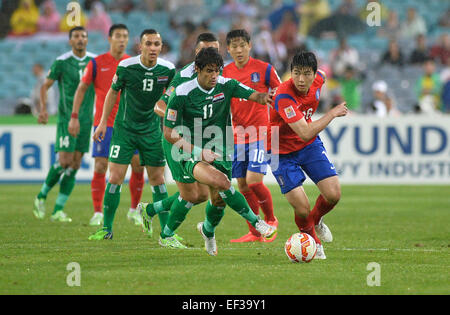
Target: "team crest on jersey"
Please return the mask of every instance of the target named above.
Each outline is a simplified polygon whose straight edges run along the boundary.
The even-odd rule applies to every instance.
[[[225,99],[225,96],[223,92],[221,93],[220,93],[216,95],[214,95],[212,102],[214,103],[219,102]]]
[[[176,121],[177,117],[177,110],[172,109],[168,109],[167,116],[167,120],[172,121]]]
[[[255,72],[251,74],[251,82],[256,83],[260,82],[260,74],[257,72]]]
[[[167,76],[158,76],[157,79],[157,83],[160,84],[167,83],[169,79],[169,77]]]
[[[320,96],[320,89],[317,89],[315,94],[316,98],[316,100],[319,100]]]
[[[284,109],[286,116],[288,119],[292,118],[296,116],[296,113],[294,109],[291,104],[291,106],[288,107]]]

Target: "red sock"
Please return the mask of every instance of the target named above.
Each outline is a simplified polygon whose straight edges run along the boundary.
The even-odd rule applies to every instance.
[[[298,227],[300,231],[308,234],[313,237],[317,244],[321,244],[320,240],[317,236],[315,230],[314,221],[313,223],[313,218],[310,213],[307,218],[303,218],[299,216],[295,215],[295,222]]]
[[[105,174],[99,173],[94,172],[94,174],[91,183],[91,192],[93,203],[94,208],[94,212],[102,212],[102,206],[106,185],[105,178]]]
[[[273,211],[273,203],[271,193],[269,189],[262,182],[258,183],[248,185],[251,190],[253,191],[256,196],[258,200],[265,217],[265,221],[267,222],[274,221],[275,219]]]
[[[131,208],[136,208],[141,199],[142,194],[145,181],[144,180],[144,173],[138,173],[132,172],[129,182],[129,185],[131,197]]]
[[[254,213],[257,215],[259,214],[259,205],[257,197],[251,189],[250,191],[244,192],[242,193],[247,201],[247,202]],[[249,227],[250,232],[251,232],[255,235],[260,236],[260,233],[256,231],[256,229],[247,221],[246,221]]]
[[[328,203],[322,195],[320,195],[317,199],[314,207],[310,214],[313,218],[314,224],[317,225],[322,217],[333,209],[335,205]]]

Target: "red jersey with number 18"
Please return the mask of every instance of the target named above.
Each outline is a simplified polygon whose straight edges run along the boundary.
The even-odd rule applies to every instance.
[[[274,134],[274,129],[272,129],[272,137],[278,137],[278,146],[272,146],[272,154],[288,154],[302,149],[313,142],[316,137],[305,143],[290,127],[289,124],[297,122],[304,117],[309,124],[312,120],[310,119],[317,109],[319,103],[321,88],[325,82],[325,77],[322,71],[318,70],[315,78],[311,86],[306,95],[301,95],[296,88],[292,79],[282,83],[278,88],[274,98],[273,107],[270,112],[270,119],[271,127],[279,127],[278,135]]]
[[[106,96],[111,86],[112,80],[116,72],[118,65],[121,61],[130,57],[130,56],[126,54],[119,60],[115,59],[110,52],[98,56],[90,61],[86,67],[82,80],[84,83],[88,84],[94,83],[94,87],[96,96],[95,109],[94,126],[98,126],[100,122],[103,110],[103,107]],[[120,96],[119,94],[110,116],[108,117],[107,126],[111,128],[114,124],[115,117],[118,110]]]

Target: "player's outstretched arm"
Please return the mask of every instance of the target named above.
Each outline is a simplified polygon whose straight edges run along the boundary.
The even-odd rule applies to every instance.
[[[76,137],[78,134],[80,130],[80,126],[78,116],[86,92],[89,87],[90,86],[82,81],[80,81],[74,96],[72,114],[71,118],[69,122],[68,131],[71,136]]]
[[[271,95],[267,93],[255,92],[253,94],[252,93],[248,99],[248,100],[256,102],[263,105],[271,104],[272,103],[272,99]]]
[[[161,99],[155,103],[154,112],[159,116],[163,118],[164,117],[167,105],[165,101]]]
[[[293,123],[289,123],[289,125],[296,133],[302,140],[306,142],[312,139],[328,126],[328,125],[334,118],[344,116],[347,114],[348,110],[345,101],[333,108],[324,115],[319,119],[308,124],[304,117],[301,119]]]
[[[107,122],[110,115],[114,106],[119,92],[111,88],[110,88],[106,96],[104,104],[103,109],[101,120],[93,136],[94,141],[101,142],[103,139],[106,133],[107,126]]]
[[[47,78],[46,78],[40,90],[40,111],[38,117],[38,123],[41,124],[45,124],[48,122],[47,101],[47,92],[51,87],[54,83],[54,80]]]

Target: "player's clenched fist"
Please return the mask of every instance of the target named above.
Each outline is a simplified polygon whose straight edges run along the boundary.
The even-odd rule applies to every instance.
[[[348,111],[348,109],[346,105],[346,102],[344,102],[334,107],[331,111],[333,112],[335,118],[336,117],[341,117],[347,115]]]

